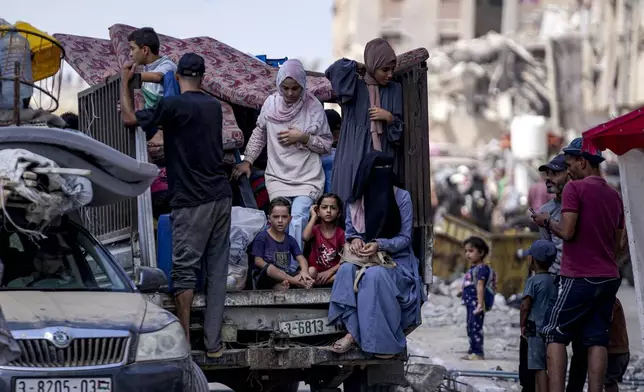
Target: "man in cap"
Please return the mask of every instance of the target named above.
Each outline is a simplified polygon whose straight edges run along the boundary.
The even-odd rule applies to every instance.
[[[566,364],[566,345],[578,336],[583,346],[588,348],[588,392],[599,392],[603,391],[607,362],[608,331],[611,323],[612,309],[621,280],[616,260],[624,228],[624,218],[622,202],[619,194],[610,187],[600,173],[599,165],[604,159],[600,152],[592,153],[582,147],[582,138],[576,138],[564,151],[567,169],[572,180],[565,186],[562,196],[562,215],[558,222],[548,214],[540,213],[533,215],[534,222],[564,240],[557,300],[548,310],[542,331],[548,343],[548,369],[551,392],[563,392],[565,386]]]
[[[550,200],[538,208],[539,213],[549,214],[550,218],[559,221],[561,218],[561,198],[564,187],[568,181],[568,177],[564,154],[559,154],[546,164],[540,166],[538,170],[543,174],[548,194],[554,194],[555,198]],[[520,362],[520,380],[523,387],[523,392],[533,391],[535,384],[535,371],[528,368],[528,345],[526,339],[521,339]],[[556,248],[556,257],[547,271],[556,276],[559,274],[563,244],[563,240],[549,231],[547,228],[539,227],[541,240],[552,242]],[[578,372],[579,366],[574,366],[578,361],[580,355],[573,355],[571,362],[571,374],[581,373],[585,381],[586,372],[585,359],[581,368]],[[573,342],[573,352],[579,351],[575,342]]]
[[[173,262],[172,277],[178,316],[189,340],[190,311],[197,280],[197,272],[201,267],[201,259],[204,258],[207,297],[204,327],[205,343],[209,357],[219,357],[224,353],[221,337],[229,253],[229,240],[232,200],[232,191],[223,167],[222,110],[220,102],[200,89],[205,69],[204,59],[197,54],[187,53],[182,56],[178,64],[176,76],[182,94],[161,99],[156,107],[134,112],[132,97],[127,85],[133,76],[133,67],[125,67],[122,72],[121,86],[122,120],[128,126],[139,126],[148,133],[161,126],[163,130],[169,198],[172,211]]]
[[[538,208],[538,212],[549,214],[550,218],[560,222],[561,218],[561,206],[563,190],[568,181],[568,174],[564,154],[559,154],[546,164],[542,165],[538,168],[539,172],[543,173],[548,193],[556,196]],[[541,238],[554,243],[557,249],[557,256],[555,261],[550,267],[549,272],[556,275],[559,274],[563,245],[563,239],[557,236],[545,227],[540,227],[540,234]]]

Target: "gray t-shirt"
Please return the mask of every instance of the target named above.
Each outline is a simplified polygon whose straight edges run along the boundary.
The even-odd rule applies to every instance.
[[[554,243],[557,250],[557,255],[555,261],[550,268],[549,272],[558,276],[560,270],[563,246],[563,239],[549,232],[544,228],[539,227],[539,230],[541,239],[549,241]],[[561,203],[553,199],[540,207],[538,213],[549,213],[552,219],[557,221],[561,221]]]
[[[557,290],[554,281],[554,276],[549,273],[539,273],[529,278],[526,283],[524,291],[524,297],[532,297],[532,306],[527,319],[536,323],[537,331],[540,331],[544,323],[545,314],[551,299],[557,296]]]

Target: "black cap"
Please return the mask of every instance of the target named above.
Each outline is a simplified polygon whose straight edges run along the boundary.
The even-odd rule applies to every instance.
[[[536,240],[531,246],[528,250],[527,254],[532,256],[534,260],[540,263],[545,264],[549,266],[556,260],[557,252],[556,246],[551,242],[544,240]]]
[[[551,170],[554,172],[559,172],[563,171],[567,169],[565,162],[565,154],[559,154],[552,159],[549,163],[542,165],[538,168],[538,171],[543,172],[547,170]]]
[[[178,65],[177,74],[184,76],[195,77],[202,76],[205,72],[205,65],[203,57],[200,56],[194,53],[186,53],[180,58]]]

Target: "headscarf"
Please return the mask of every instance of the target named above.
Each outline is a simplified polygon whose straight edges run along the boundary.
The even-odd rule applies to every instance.
[[[278,92],[269,97],[266,101],[264,111],[266,116],[271,122],[278,123],[286,123],[291,121],[308,105],[317,101],[317,98],[310,92],[306,88],[307,82],[306,75],[303,64],[297,58],[285,61],[278,71],[276,81]],[[292,103],[288,103],[284,100],[281,84],[288,78],[292,78],[302,87],[302,91],[297,101]]]
[[[395,182],[393,170],[393,159],[383,152],[373,151],[364,156],[359,166],[354,180],[352,194],[349,200],[352,223],[357,232],[365,234],[367,243],[377,238],[392,238],[399,234],[401,227],[401,220],[400,211],[395,197],[394,186]]]
[[[366,70],[364,80],[368,87],[370,103],[370,107],[381,107],[379,85],[374,76],[375,71],[386,66],[391,63],[396,63],[397,59],[396,55],[393,49],[387,41],[381,38],[377,38],[368,42],[364,51],[364,62]],[[383,125],[381,121],[371,121],[371,129],[372,141],[374,150],[382,151],[380,136],[383,132]]]

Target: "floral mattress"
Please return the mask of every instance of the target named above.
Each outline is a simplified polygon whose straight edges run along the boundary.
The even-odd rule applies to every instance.
[[[224,149],[240,148],[243,144],[243,135],[238,127],[231,107],[227,102],[253,108],[260,108],[267,97],[276,91],[275,81],[277,69],[266,64],[255,58],[214,39],[207,37],[198,37],[182,39],[159,34],[161,45],[160,52],[177,62],[183,53],[192,52],[199,54],[206,60],[206,71],[203,86],[204,90],[224,101]],[[102,82],[106,76],[118,72],[124,64],[130,61],[127,37],[136,27],[117,24],[109,28],[110,40],[61,34],[54,35],[64,47],[67,61],[90,85]],[[334,98],[330,83],[326,78],[309,76],[308,87],[321,101],[328,101]],[[428,51],[421,48],[398,56],[398,67],[403,68],[428,59]]]

